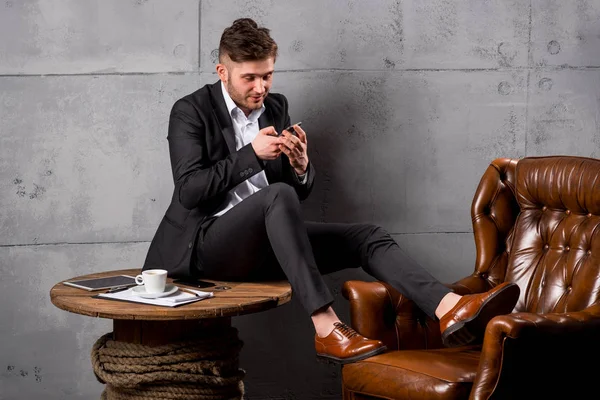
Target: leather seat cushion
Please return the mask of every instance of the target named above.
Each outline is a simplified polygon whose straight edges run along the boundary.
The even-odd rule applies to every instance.
[[[359,362],[345,365],[342,372],[345,389],[355,393],[389,399],[445,399],[468,398],[476,373],[480,357],[480,346],[463,347],[412,351],[408,350],[388,352]]]

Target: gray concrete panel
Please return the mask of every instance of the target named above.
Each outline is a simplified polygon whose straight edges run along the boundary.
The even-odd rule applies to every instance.
[[[1,308],[0,341],[0,399],[7,400],[42,398],[52,400],[99,398],[102,387],[94,376],[90,356],[92,345],[102,335],[112,331],[111,320],[82,316],[59,309],[50,302],[49,294],[52,287],[60,281],[89,273],[139,267],[143,261],[149,243],[120,243],[96,245],[59,245],[0,247],[0,304],[9,305]]]
[[[201,23],[201,71],[213,71],[217,58],[219,41],[223,30],[237,18],[249,17],[271,29],[280,51],[280,68],[296,70],[325,68],[382,70],[412,68],[443,69],[466,68],[493,68],[523,66],[527,64],[529,21],[529,0],[460,1],[438,0],[383,0],[364,2],[352,0],[311,0],[303,2],[275,1],[270,0],[232,1],[207,0],[202,2]]]
[[[280,73],[273,89],[286,93],[290,102],[290,113],[294,121],[302,121],[309,138],[309,155],[317,168],[317,180],[314,192],[306,203],[306,217],[312,220],[346,222],[361,221],[378,223],[394,233],[411,233],[468,231],[471,226],[470,205],[481,176],[491,161],[498,157],[518,157],[524,154],[525,129],[526,73],[518,71],[508,72],[417,71],[413,72],[330,72]]]
[[[198,22],[199,0],[140,0],[130,1],[108,0],[7,0],[0,3],[0,74],[71,74],[94,73],[138,72],[194,71],[198,70]]]
[[[535,66],[576,66],[581,67],[600,66],[600,31],[599,27],[600,15],[600,2],[593,0],[566,1],[562,0],[548,0],[544,1],[532,1],[532,17],[531,46],[532,60]]]
[[[167,137],[169,113],[175,100],[195,90],[202,84],[216,80],[211,74],[204,76],[188,75],[99,76],[0,78],[0,121],[0,148],[7,149],[0,159],[0,244],[150,240],[170,201],[173,184],[170,170]]]
[[[576,155],[600,158],[600,70],[561,70],[559,71],[536,71],[532,76],[530,87],[529,125],[527,151],[528,155]]]

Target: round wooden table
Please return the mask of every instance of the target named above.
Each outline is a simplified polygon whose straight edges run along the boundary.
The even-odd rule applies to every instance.
[[[195,339],[198,335],[209,330],[226,331],[231,329],[231,317],[263,311],[277,307],[290,301],[292,294],[291,285],[286,281],[258,282],[226,282],[201,278],[203,280],[213,282],[219,290],[214,287],[199,289],[180,284],[177,286],[214,292],[214,297],[175,307],[166,307],[96,298],[94,296],[107,290],[91,292],[66,285],[61,282],[56,284],[50,291],[51,301],[56,307],[74,313],[113,320],[112,340],[119,343],[128,343],[152,347],[163,346]],[[85,279],[125,274],[133,277],[141,273],[141,269],[111,271],[75,277],[67,280]],[[169,277],[168,282],[173,282]]]

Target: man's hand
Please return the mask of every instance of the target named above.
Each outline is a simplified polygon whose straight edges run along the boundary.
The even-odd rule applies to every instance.
[[[309,161],[307,153],[307,140],[305,132],[297,125],[292,126],[297,133],[297,137],[285,130],[283,132],[281,138],[281,143],[278,148],[287,155],[290,161],[291,166],[294,168],[295,172],[299,175],[306,173]]]
[[[277,135],[277,133],[273,126],[270,126],[265,128],[261,129],[251,144],[258,158],[262,160],[273,160],[280,156],[281,152],[280,145],[282,140]]]

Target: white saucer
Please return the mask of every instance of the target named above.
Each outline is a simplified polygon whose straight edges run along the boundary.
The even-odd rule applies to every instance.
[[[172,284],[166,284],[164,292],[154,293],[147,293],[144,285],[140,285],[132,288],[132,292],[140,297],[153,299],[167,296],[174,293],[179,289],[176,285]]]

